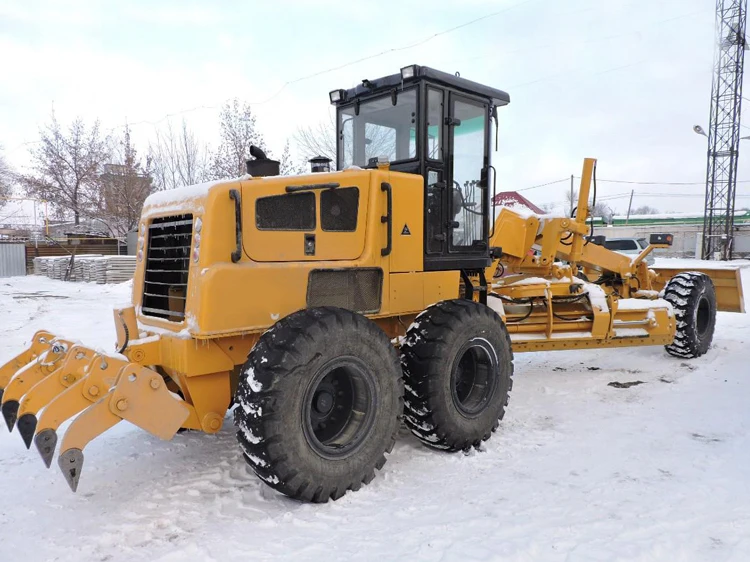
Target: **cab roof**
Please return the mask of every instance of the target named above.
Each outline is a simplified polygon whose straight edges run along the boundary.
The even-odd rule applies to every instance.
[[[461,77],[457,75],[447,73],[426,66],[412,65],[414,69],[413,77],[402,79],[401,73],[370,80],[363,80],[362,83],[353,88],[342,90],[342,95],[340,101],[334,103],[334,105],[344,104],[356,98],[384,92],[399,86],[415,83],[425,79],[429,81],[451,87],[466,93],[472,94],[487,98],[496,106],[503,106],[510,103],[510,97],[508,93]]]

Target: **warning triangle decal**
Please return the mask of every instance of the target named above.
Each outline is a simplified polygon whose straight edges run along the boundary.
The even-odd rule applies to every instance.
[[[402,236],[407,236],[411,235],[411,233],[409,229],[407,224],[405,223],[401,233]]]

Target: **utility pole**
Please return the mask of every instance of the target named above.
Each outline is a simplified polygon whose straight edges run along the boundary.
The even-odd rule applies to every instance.
[[[744,61],[747,0],[716,0],[716,40],[709,126],[703,242],[701,254],[702,259],[713,259],[730,260],[732,256],[735,199],[737,176]]]
[[[630,216],[633,198],[634,194],[634,190],[631,190],[631,192],[628,209],[625,224],[627,225],[629,220],[629,216]]]

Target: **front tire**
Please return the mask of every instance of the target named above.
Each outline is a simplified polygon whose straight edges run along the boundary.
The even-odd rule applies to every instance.
[[[674,276],[668,283],[664,290],[664,299],[673,305],[677,327],[674,342],[664,347],[670,355],[682,358],[694,358],[705,354],[710,347],[714,335],[716,315],[716,299],[715,288],[709,276],[696,272],[684,272]]]
[[[405,401],[405,421],[412,433],[425,444],[433,448],[451,451],[465,450],[488,439],[497,428],[504,415],[512,386],[513,358],[510,339],[501,318],[490,307],[468,300],[459,299],[438,303],[419,315],[408,331],[401,349],[406,392]]]
[[[356,490],[373,479],[376,470],[384,466],[386,453],[391,451],[400,425],[403,407],[403,385],[397,354],[386,335],[373,322],[353,312],[331,306],[298,311],[283,319],[262,335],[250,354],[241,375],[237,393],[238,406],[235,410],[235,422],[238,428],[237,436],[249,465],[264,482],[287,496],[305,501],[322,502],[342,497],[348,490]]]

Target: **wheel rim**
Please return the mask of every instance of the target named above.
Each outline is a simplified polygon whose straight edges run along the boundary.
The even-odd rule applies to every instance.
[[[304,397],[303,428],[306,440],[313,449],[324,458],[342,458],[354,453],[366,439],[374,426],[375,410],[375,387],[372,376],[361,361],[353,357],[343,357],[328,363],[315,374]]]
[[[497,359],[495,351],[487,341],[481,338],[476,338],[464,344],[458,354],[451,373],[451,386],[453,401],[459,412],[466,417],[476,417],[482,413],[495,392],[497,381],[495,374],[497,369]]]
[[[699,337],[703,337],[708,330],[710,321],[710,304],[708,298],[702,296],[699,301],[696,311],[695,324],[697,333]]]

